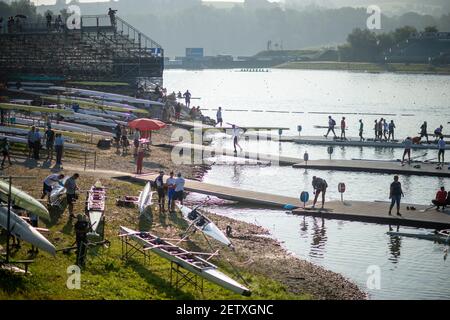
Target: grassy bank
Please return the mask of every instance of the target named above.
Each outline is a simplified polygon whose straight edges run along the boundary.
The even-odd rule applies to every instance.
[[[405,64],[401,63],[383,64],[356,62],[290,62],[279,65],[276,68],[284,69],[314,70],[336,70],[360,72],[371,72],[375,73],[388,72],[404,73],[419,74],[450,74],[450,66],[440,67],[431,66],[428,64]]]

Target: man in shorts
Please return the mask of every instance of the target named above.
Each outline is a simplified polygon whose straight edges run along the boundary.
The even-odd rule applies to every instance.
[[[401,217],[400,210],[400,201],[402,196],[404,196],[402,189],[401,184],[399,181],[399,177],[398,176],[394,176],[394,181],[391,183],[390,188],[390,194],[389,199],[391,199],[391,203],[389,211],[389,215],[391,215],[391,212],[395,204],[397,205],[397,215]]]
[[[328,186],[327,182],[324,179],[314,176],[312,182],[312,184],[314,191],[315,196],[312,208],[316,208],[315,207],[319,196],[321,192],[322,194],[322,209],[324,208],[325,198],[326,191]]]
[[[412,137],[407,137],[404,141],[403,143],[405,148],[404,151],[401,164],[404,165],[406,155],[408,155],[408,163],[411,164],[411,150],[413,142],[411,138]]]

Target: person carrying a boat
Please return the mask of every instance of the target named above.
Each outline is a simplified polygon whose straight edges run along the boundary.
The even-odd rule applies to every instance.
[[[159,175],[155,180],[154,182],[155,184],[158,196],[158,201],[160,212],[165,212],[165,199],[166,191],[165,189],[166,187],[164,183],[164,172],[160,170]]]
[[[401,217],[400,210],[400,203],[402,195],[404,198],[404,192],[403,194],[401,183],[399,182],[399,178],[398,176],[394,176],[394,181],[391,183],[390,188],[390,192],[389,199],[391,199],[391,203],[389,211],[389,215],[391,215],[392,210],[395,204],[396,204],[397,208],[397,215]]]
[[[436,206],[436,210],[439,210],[441,206],[443,211],[444,210],[447,204],[447,199],[448,193],[449,192],[445,191],[445,187],[442,186],[439,191],[438,191],[434,200],[432,200],[432,203]]]
[[[336,136],[334,128],[336,125],[336,121],[332,118],[331,114],[329,117],[328,124],[328,130],[326,134],[323,136],[327,138],[330,132],[332,132],[334,134],[334,138],[337,138],[337,134]]]
[[[319,195],[322,193],[322,210],[324,207],[326,191],[328,187],[327,181],[323,179],[315,176],[313,176],[312,184],[314,191],[315,197],[313,203],[312,208],[315,208]]]
[[[64,182],[64,186],[66,189],[66,196],[68,207],[69,213],[69,217],[71,218],[75,218],[75,215],[73,214],[74,204],[78,198],[77,193],[79,189],[78,185],[77,185],[76,181],[79,177],[79,173],[75,173],[74,175],[67,179],[65,183]]]
[[[64,174],[59,174],[55,173],[48,176],[44,179],[43,184],[43,189],[41,199],[44,199],[47,195],[48,199],[48,203],[50,203],[50,195],[54,185],[58,184],[62,185],[62,181],[65,177]]]

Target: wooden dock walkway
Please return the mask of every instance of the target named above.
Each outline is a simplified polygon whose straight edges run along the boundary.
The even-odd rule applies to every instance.
[[[337,200],[332,202],[326,202],[324,210],[305,208],[298,208],[293,210],[293,214],[311,216],[323,218],[374,223],[406,226],[435,229],[446,229],[450,228],[450,212],[446,213],[432,209],[422,212],[428,207],[424,206],[401,204],[401,217],[397,216],[394,207],[392,216],[388,216],[388,212],[390,203],[378,202],[369,202],[347,201],[341,202]],[[408,206],[414,206],[417,210],[406,210]]]
[[[300,163],[303,159],[294,157],[282,156],[278,154],[269,154],[256,152],[244,151],[239,151],[234,154],[234,150],[222,147],[206,146],[195,144],[180,143],[172,145],[174,149],[175,148],[186,150],[190,150],[195,153],[197,152],[202,154],[198,156],[202,158],[202,159],[220,155],[235,156],[241,158],[250,159],[269,162],[272,164],[277,164],[281,166],[291,166]]]
[[[347,140],[335,139],[332,137],[326,138],[322,136],[303,136],[301,137],[297,137],[291,141],[300,144],[316,145],[339,146],[362,147],[394,148],[404,148],[403,142],[390,142],[380,141],[366,140],[361,142],[359,138],[349,137],[348,136]],[[437,144],[432,143],[428,144],[424,143],[422,144],[414,144],[411,149],[438,149]],[[450,150],[450,145],[446,145],[446,150]]]
[[[226,200],[236,201],[243,203],[268,207],[272,207],[281,209],[286,205],[291,205],[297,207],[301,206],[300,200],[293,197],[282,196],[258,192],[223,186],[201,182],[193,180],[185,179],[185,191],[194,192],[217,197]],[[133,180],[146,182],[155,180],[158,174],[154,173],[149,174],[124,176]]]
[[[450,170],[448,169],[448,165],[443,166],[443,169],[436,169],[437,164],[421,163],[416,163],[414,162],[410,165],[406,163],[403,167],[400,162],[388,161],[349,160],[313,160],[306,163],[303,161],[292,166],[295,168],[302,168],[322,170],[334,170],[338,171],[361,172],[407,175],[431,176],[442,177],[450,177]],[[414,168],[415,165],[420,165],[420,168]]]
[[[232,126],[215,127],[210,125],[204,124],[199,121],[198,122],[188,121],[176,121],[171,124],[189,130],[197,129],[203,131],[208,130],[216,130],[221,131],[232,130]],[[285,131],[285,130],[289,130],[291,129],[287,127],[265,126],[240,126],[239,128],[246,130],[254,130],[269,131],[276,130],[276,131],[280,130]]]

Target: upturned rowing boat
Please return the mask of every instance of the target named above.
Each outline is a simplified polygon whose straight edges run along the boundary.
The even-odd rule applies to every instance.
[[[120,235],[129,237],[144,247],[144,249],[151,250],[156,254],[182,267],[187,270],[224,288],[233,292],[246,296],[250,296],[252,291],[218,270],[217,266],[209,262],[195,254],[184,249],[160,238],[148,232],[138,232],[126,227],[120,226]]]
[[[45,206],[37,200],[25,192],[11,185],[11,200],[16,206],[21,208],[27,211],[37,215],[43,218],[48,219],[50,218],[49,212]],[[7,203],[8,199],[9,189],[10,184],[4,181],[0,180],[0,198],[2,201]]]
[[[151,206],[152,205],[152,201],[153,193],[151,190],[151,184],[152,183],[148,182],[145,187],[143,191],[140,194],[137,202],[140,215],[142,215],[146,212],[147,208]]]
[[[106,194],[106,188],[103,187],[100,181],[97,181],[91,188],[88,192],[86,207],[86,212],[89,218],[91,227],[93,233],[98,234],[97,231],[102,220],[104,215],[105,210]]]
[[[40,233],[15,213],[11,210],[10,221],[10,231],[13,236],[19,239],[29,243],[40,249],[45,251],[55,256],[56,251],[55,247]],[[0,207],[0,226],[6,230],[7,228],[8,207]]]
[[[223,233],[211,220],[201,213],[196,209],[192,209],[180,204],[176,204],[182,213],[184,219],[192,225],[193,227],[207,235],[226,245],[226,246],[230,246],[233,244],[231,242]]]

